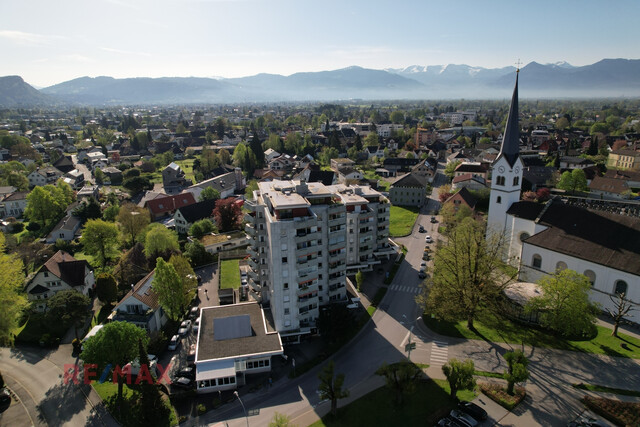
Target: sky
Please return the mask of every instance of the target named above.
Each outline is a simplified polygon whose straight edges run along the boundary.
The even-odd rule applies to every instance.
[[[489,68],[495,68],[530,62],[549,63],[564,61],[577,66],[590,64],[605,58],[640,59],[640,0],[595,1],[589,0],[503,0],[489,1],[448,0],[385,1],[367,0],[54,0],[1,0],[0,5],[0,76],[17,75],[36,87],[45,87],[83,76],[140,77],[239,77],[265,73],[288,75],[298,72],[332,70],[355,65],[373,69],[402,68],[412,65],[464,64]]]

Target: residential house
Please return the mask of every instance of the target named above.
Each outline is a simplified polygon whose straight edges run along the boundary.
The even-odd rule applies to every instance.
[[[379,158],[385,157],[384,156],[384,146],[365,146],[364,149],[367,155],[367,159],[370,160],[374,158],[374,157]]]
[[[411,169],[411,173],[418,176],[422,177],[427,183],[432,183],[437,170],[437,161],[432,158],[428,158],[421,161]]]
[[[612,168],[635,171],[640,171],[640,152],[632,149],[625,148],[625,149],[614,150],[609,153],[607,161],[607,167]]]
[[[331,169],[337,172],[342,168],[353,168],[356,162],[352,160],[347,158],[333,158],[335,159],[331,159],[330,164]]]
[[[108,167],[101,170],[105,176],[104,183],[116,186],[121,184],[123,180],[123,174],[121,170],[117,168],[113,167]]]
[[[74,289],[85,295],[89,294],[90,289],[93,289],[95,281],[93,272],[88,263],[84,260],[77,260],[65,251],[59,251],[43,264],[38,270],[32,278],[27,283],[25,289],[29,301],[34,303],[35,309],[41,312],[46,310],[46,300],[50,298],[56,293],[62,290]]]
[[[144,206],[149,210],[153,220],[157,220],[168,215],[173,216],[173,215],[177,209],[196,203],[196,200],[193,194],[189,192],[179,193],[181,194],[162,196],[146,201]]]
[[[640,171],[636,172],[637,171],[623,171],[611,169],[606,172],[604,176],[607,178],[618,179],[626,181],[628,188],[640,188]]]
[[[256,302],[244,303],[202,308],[201,319],[197,337],[195,362],[196,368],[196,390],[199,394],[232,390],[246,384],[246,377],[256,374],[264,374],[271,371],[273,356],[284,356],[283,344],[279,334],[273,327],[273,320],[269,309],[264,309]]]
[[[66,214],[58,223],[49,234],[46,239],[46,243],[51,244],[55,243],[59,238],[69,243],[75,239],[80,237],[81,231],[82,220],[74,215],[69,210]]]
[[[358,170],[352,168],[344,167],[338,171],[338,183],[348,185],[359,183],[363,178],[362,173]]]
[[[180,234],[187,234],[191,226],[197,221],[207,218],[211,218],[213,215],[213,210],[215,207],[216,200],[209,199],[189,205],[178,208],[174,215],[174,220],[176,231]]]
[[[4,197],[4,198],[0,204],[0,210],[4,217],[14,217],[18,218],[22,216],[26,208],[27,202],[27,197],[30,192],[14,192]]]
[[[246,233],[242,232],[232,232],[228,234],[209,234],[204,236],[200,241],[204,246],[206,251],[214,254],[220,252],[234,249],[247,246],[250,242]],[[192,240],[191,236],[188,240]]]
[[[185,191],[193,194],[197,200],[202,190],[207,187],[211,187],[219,192],[221,198],[226,198],[231,196],[238,192],[243,191],[246,186],[246,182],[241,170],[238,167],[232,172],[226,173],[203,181],[188,187]]]
[[[273,160],[281,155],[282,154],[276,151],[271,148],[270,148],[264,151],[265,158],[265,161],[267,164]]]
[[[85,181],[84,173],[80,172],[78,169],[74,169],[64,174],[63,179],[64,183],[65,182],[70,185],[73,190],[77,190],[81,189],[84,185]]]
[[[591,166],[595,165],[595,163],[585,158],[573,156],[564,156],[560,158],[560,169],[584,169]]]
[[[392,158],[385,158],[383,164],[383,168],[389,171],[394,173],[401,172],[410,172],[411,168],[418,164],[421,160],[417,158],[410,158],[394,157]]]
[[[268,164],[268,168],[272,170],[287,170],[291,169],[293,165],[293,161],[291,157],[287,154],[283,154],[271,160]]]
[[[308,182],[320,182],[325,185],[332,185],[337,184],[337,175],[334,171],[314,170],[309,170],[309,173],[305,180]]]
[[[29,174],[27,177],[28,178],[30,187],[40,186],[44,186],[50,184],[55,184],[58,179],[63,175],[62,172],[51,166],[46,167],[38,168]]]
[[[465,173],[467,174],[458,175],[453,178],[452,183],[452,189],[456,190],[462,188],[466,188],[470,190],[479,190],[487,188],[487,184],[484,178],[480,176],[475,176],[470,173]]]
[[[99,201],[99,186],[95,185],[85,185],[78,191],[76,197],[78,202],[86,199],[93,198]]]
[[[443,204],[443,206],[450,204],[454,206],[454,211],[457,212],[461,206],[466,206],[473,211],[475,208],[477,202],[473,196],[468,190],[467,188],[463,187],[457,192],[448,198]]]
[[[596,176],[590,181],[589,187],[591,194],[602,199],[628,199],[631,192],[627,183],[625,180]]]
[[[149,273],[136,284],[132,288],[120,301],[114,308],[109,317],[110,321],[124,321],[135,325],[146,330],[150,334],[159,332],[166,323],[168,319],[158,300],[158,296],[154,291],[152,286],[155,270]]]
[[[454,177],[463,175],[470,174],[474,177],[479,177],[485,180],[487,179],[489,166],[488,164],[476,162],[462,162],[455,168],[454,173]]]
[[[62,156],[51,165],[63,173],[67,173],[75,169],[75,165],[73,163],[71,158],[67,156]]]
[[[427,182],[423,177],[412,173],[408,173],[399,177],[393,182],[391,184],[389,191],[389,197],[393,205],[404,206],[421,206],[425,203],[426,197],[426,190]]]
[[[191,180],[186,179],[185,174],[182,170],[180,166],[174,162],[172,162],[162,170],[162,176],[163,186],[165,190],[170,189],[178,189],[177,192],[184,187],[192,184]]]

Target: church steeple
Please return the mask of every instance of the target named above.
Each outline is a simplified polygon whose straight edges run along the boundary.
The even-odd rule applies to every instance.
[[[515,86],[508,115],[500,152],[498,158],[505,157],[509,165],[513,166],[519,154],[519,144],[520,130],[518,120],[519,116],[518,107],[518,82],[519,68],[517,71]]]

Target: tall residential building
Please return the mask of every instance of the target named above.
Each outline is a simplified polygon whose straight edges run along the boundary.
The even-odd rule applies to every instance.
[[[251,240],[249,248],[249,284],[259,294],[262,305],[270,307],[276,328],[285,341],[294,339],[315,329],[321,306],[334,302],[347,301],[346,276],[359,270],[370,271],[382,256],[387,257],[396,252],[388,240],[389,201],[380,194],[369,187],[337,185],[328,186],[315,182],[273,180],[260,183],[252,201],[244,202],[250,212],[245,216],[247,232]]]

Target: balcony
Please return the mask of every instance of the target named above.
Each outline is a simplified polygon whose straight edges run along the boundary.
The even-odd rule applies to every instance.
[[[252,212],[256,212],[256,209],[258,205],[256,201],[254,200],[245,200],[243,206],[244,207],[250,211]]]
[[[248,264],[252,270],[257,271],[259,267],[259,265],[257,259],[251,258],[250,258],[247,260]]]
[[[255,217],[249,213],[245,213],[243,217],[243,220],[248,223],[254,223],[255,221]]]
[[[257,272],[258,271],[250,270],[248,271],[248,275],[254,282],[258,283],[259,281],[259,276]]]
[[[259,258],[259,255],[255,247],[253,246],[248,246],[247,248],[247,252],[252,258],[257,259]]]
[[[256,234],[256,230],[253,224],[252,223],[248,223],[246,224],[245,225],[245,232],[251,236],[255,236]]]
[[[346,287],[345,283],[331,285],[329,285],[329,292],[330,294],[337,293],[346,288]]]

